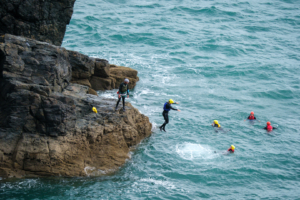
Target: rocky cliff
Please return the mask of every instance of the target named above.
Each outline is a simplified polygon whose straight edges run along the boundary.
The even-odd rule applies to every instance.
[[[60,47],[30,39],[6,34],[0,38],[0,177],[42,176],[84,176],[87,172],[99,174],[115,170],[124,163],[128,156],[129,148],[151,134],[151,125],[149,119],[128,103],[126,112],[118,111],[113,111],[116,101],[89,94],[90,87],[97,89],[95,85],[99,85],[104,88],[108,87],[115,88],[125,76],[137,77],[137,71],[128,69],[118,70],[124,67],[111,66],[107,61],[88,57],[76,52],[72,52]],[[103,86],[93,79],[101,79],[107,86]],[[91,111],[93,106],[99,110],[97,114]],[[81,84],[76,84],[75,81],[81,81]]]
[[[63,40],[66,29],[66,27],[69,23],[73,12],[73,7],[76,0],[0,0],[0,36],[7,33],[19,36],[23,36],[37,40],[47,42],[59,46],[61,45]]]
[[[128,78],[130,82],[128,86],[132,90],[136,85],[136,84],[139,79],[137,75],[139,73],[135,70],[127,67],[112,65],[105,59],[92,58],[78,52],[74,51],[68,51],[69,55],[70,63],[72,66],[72,78],[70,82],[84,85],[89,87],[90,94],[95,94],[95,90],[106,90],[117,89],[124,80],[124,78]]]

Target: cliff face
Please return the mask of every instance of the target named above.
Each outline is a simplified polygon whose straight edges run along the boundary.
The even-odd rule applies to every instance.
[[[99,90],[106,90],[117,89],[124,80],[124,78],[128,78],[130,82],[129,81],[128,88],[133,89],[136,85],[136,84],[139,79],[137,75],[139,73],[135,70],[127,67],[112,65],[105,59],[92,58],[75,51],[68,51],[69,55],[70,62],[72,66],[72,78],[70,82],[84,85],[90,87],[90,92],[94,90],[98,91]],[[95,92],[91,93],[94,94]]]
[[[123,164],[128,157],[129,148],[151,134],[151,124],[148,118],[140,113],[128,103],[126,103],[127,112],[113,111],[116,101],[99,97],[89,94],[89,85],[87,86],[71,83],[75,76],[83,79],[92,80],[94,75],[105,74],[108,78],[112,75],[123,77],[125,72],[119,72],[121,75],[114,71],[107,61],[79,56],[75,56],[69,51],[63,48],[34,40],[7,34],[0,38],[0,177],[11,177],[48,175],[83,176],[87,173],[104,173],[116,169]],[[98,113],[91,112],[93,106],[97,108]],[[85,64],[79,65],[81,57]],[[103,69],[99,70],[97,65],[101,65]],[[84,71],[79,73],[80,69]]]
[[[63,40],[66,29],[67,24],[69,24],[73,11],[73,6],[76,0],[0,0],[0,36],[7,33],[19,36],[23,36],[37,40],[47,42],[59,46],[61,45]]]

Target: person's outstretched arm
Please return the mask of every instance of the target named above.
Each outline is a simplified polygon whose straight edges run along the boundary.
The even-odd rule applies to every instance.
[[[178,109],[173,108],[171,105],[169,105],[170,109],[175,110],[180,112],[180,110]]]

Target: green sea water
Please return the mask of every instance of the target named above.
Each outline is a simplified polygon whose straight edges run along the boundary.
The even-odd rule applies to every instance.
[[[71,178],[48,178],[9,180],[0,180],[0,199],[202,199],[300,199],[300,72],[300,0],[294,0],[171,0],[88,0],[76,0],[73,17],[67,29],[63,44],[65,48],[81,52],[90,56],[107,59],[111,63],[130,67],[138,70],[140,79],[135,89],[131,91],[129,101],[144,114],[148,116],[153,126],[153,135],[143,141],[131,154],[131,159],[113,175],[99,177]],[[163,122],[162,111],[163,104],[170,98],[180,103],[177,107],[182,112],[170,111],[170,122],[166,128],[167,132],[160,132],[158,128]],[[210,125],[214,119],[218,119],[222,127],[232,130],[226,133],[216,133]],[[244,121],[252,110],[260,121],[253,124]],[[279,128],[268,134],[263,128],[267,120]],[[99,95],[117,99],[116,90],[98,93]],[[236,146],[236,153],[229,155],[223,154],[232,143]]]

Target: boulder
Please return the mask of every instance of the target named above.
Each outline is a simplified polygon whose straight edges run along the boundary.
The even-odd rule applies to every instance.
[[[110,77],[114,79],[115,81],[115,89],[117,89],[122,82],[123,82],[125,78],[129,79],[130,83],[129,81],[128,87],[129,89],[133,89],[136,85],[136,83],[139,81],[139,77],[136,75],[138,74],[137,70],[132,69],[127,67],[122,66],[110,65]]]
[[[0,35],[9,34],[26,37],[60,46],[62,43],[66,29],[66,27],[69,23],[73,12],[73,8],[75,0],[26,0],[18,1],[20,0],[2,0],[0,3]]]
[[[71,83],[81,84],[82,85],[86,86],[91,87],[91,85],[88,79],[82,79],[76,80],[72,79]]]
[[[100,59],[96,58],[95,61],[96,61],[95,66],[95,70],[94,75],[102,78],[106,78],[110,76],[110,65],[108,61],[103,59]]]
[[[96,90],[96,91],[100,90],[104,91],[105,90],[110,90],[115,88],[115,80],[111,78],[102,78],[95,76],[92,77],[90,82],[91,82],[92,89]]]
[[[98,96],[97,92],[93,89],[91,88],[89,88],[88,93],[89,94],[95,95]]]
[[[130,147],[137,144],[144,138],[150,136],[152,127],[148,117],[142,114],[129,103],[126,103],[126,113],[120,110],[114,111],[116,99],[108,99],[89,94],[93,92],[89,87],[80,84],[70,83],[72,74],[71,59],[81,67],[76,68],[90,73],[90,70],[86,70],[78,63],[83,62],[89,63],[88,59],[71,55],[63,48],[26,38],[6,34],[4,37],[0,38],[0,176],[4,177],[71,176],[101,175],[111,173],[118,169],[129,157]],[[97,114],[92,111],[92,106],[98,110]],[[113,79],[108,78],[112,85]],[[80,55],[75,53],[72,55]]]
[[[69,53],[69,60],[72,67],[72,77],[74,80],[83,79],[88,79],[94,74],[95,64],[95,59],[89,57],[85,55],[75,51],[68,51]]]
[[[132,69],[132,68],[122,66],[112,65],[111,63],[110,68],[110,73],[115,76],[131,78],[137,78],[137,74],[138,74],[137,70]]]

